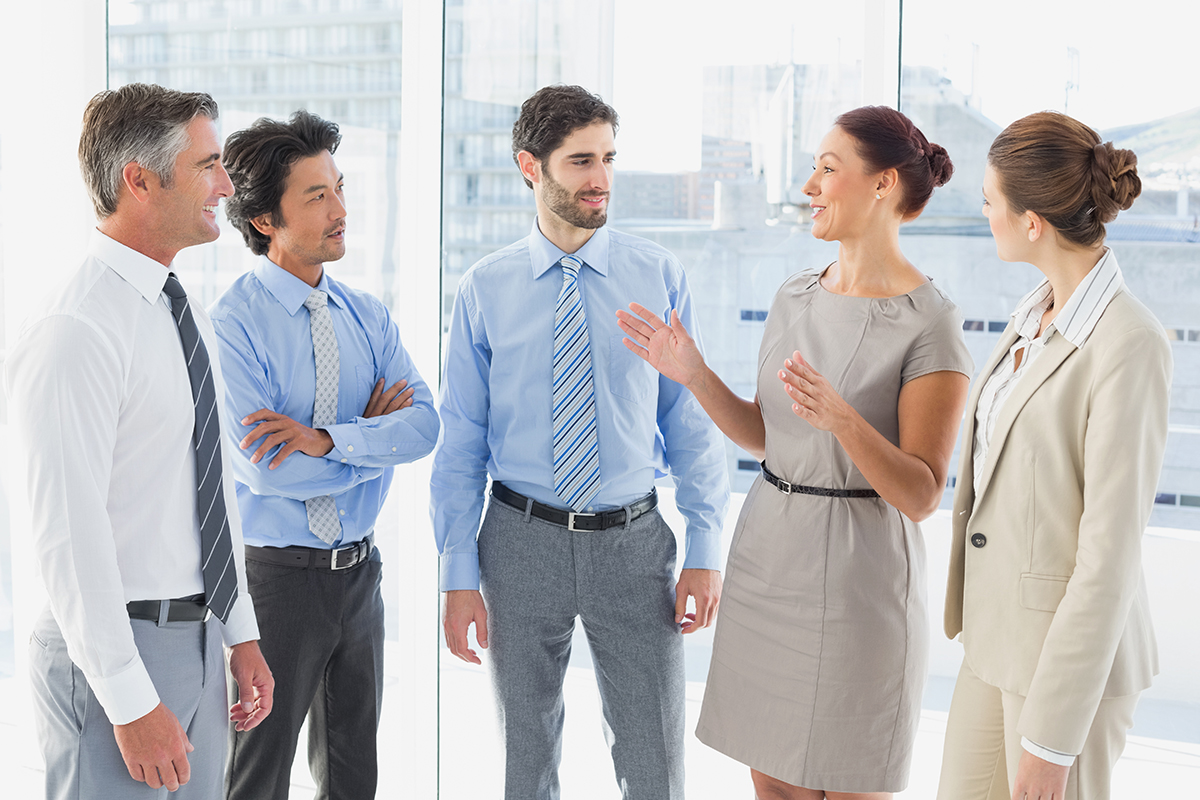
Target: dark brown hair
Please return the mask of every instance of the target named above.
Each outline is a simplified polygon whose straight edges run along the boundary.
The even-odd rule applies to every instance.
[[[619,119],[616,111],[598,96],[577,85],[553,85],[541,88],[522,104],[519,116],[513,127],[512,142],[512,154],[515,163],[519,152],[528,151],[541,163],[575,131],[598,122],[610,123],[615,134],[619,126]],[[532,189],[532,184],[526,177],[525,182]]]
[[[987,161],[995,171],[1000,189],[1012,212],[1020,214],[1030,209],[1040,215],[1070,242],[1087,247],[1102,243],[1105,237],[1105,224],[1116,218],[1118,212],[1129,208],[1141,191],[1141,182],[1136,170],[1137,158],[1133,151],[1115,148],[1111,142],[1104,143],[1092,128],[1065,114],[1047,111],[1029,115],[1009,125],[992,143]]]
[[[857,140],[857,154],[865,161],[870,173],[896,168],[904,198],[900,208],[902,217],[908,219],[919,215],[929,200],[934,189],[948,183],[953,173],[953,165],[944,147],[931,143],[906,115],[888,106],[864,106],[845,113],[836,118],[835,125]]]
[[[246,243],[255,254],[264,256],[269,250],[270,238],[257,230],[250,220],[269,213],[274,225],[281,226],[280,206],[286,183],[293,164],[302,158],[314,156],[324,151],[334,154],[341,139],[338,125],[302,109],[295,112],[287,123],[263,117],[247,128],[230,135],[226,141],[223,161],[235,189],[234,195],[226,200],[226,213],[230,221],[242,234]]]
[[[96,94],[85,108],[78,151],[81,172],[98,219],[104,220],[116,212],[124,167],[131,161],[156,174],[164,188],[172,188],[176,158],[191,145],[187,129],[195,117],[203,116],[215,121],[218,117],[218,106],[210,95],[204,93],[182,92],[151,84],[134,83]]]

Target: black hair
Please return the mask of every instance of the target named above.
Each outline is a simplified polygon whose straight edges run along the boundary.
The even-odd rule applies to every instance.
[[[292,165],[300,159],[317,155],[324,151],[334,154],[341,139],[338,125],[302,109],[295,112],[287,123],[267,118],[260,118],[248,128],[233,133],[226,140],[223,162],[235,188],[234,196],[226,200],[226,213],[230,221],[242,234],[248,246],[257,256],[268,253],[270,239],[255,228],[251,220],[263,215],[270,215],[272,225],[281,226],[280,204]]]

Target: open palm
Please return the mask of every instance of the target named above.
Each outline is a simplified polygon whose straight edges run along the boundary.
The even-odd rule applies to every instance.
[[[676,311],[671,311],[670,325],[665,323],[645,307],[637,303],[630,303],[631,314],[623,310],[616,311],[619,326],[626,335],[624,343],[628,348],[666,377],[687,387],[704,369],[704,360],[696,343],[683,326]]]

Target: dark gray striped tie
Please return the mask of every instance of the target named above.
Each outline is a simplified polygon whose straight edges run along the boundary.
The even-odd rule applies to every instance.
[[[222,466],[219,421],[210,359],[197,327],[184,289],[172,272],[168,277],[164,289],[169,298],[185,355],[194,404],[195,420],[193,435],[196,461],[197,511],[200,521],[203,577],[207,607],[224,623],[238,594],[236,572],[233,559],[232,543],[222,485]]]

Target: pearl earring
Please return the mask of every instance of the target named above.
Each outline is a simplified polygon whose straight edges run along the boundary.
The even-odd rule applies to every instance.
[[[881,200],[882,199],[881,194],[877,193],[876,195],[876,199],[879,200]]]

